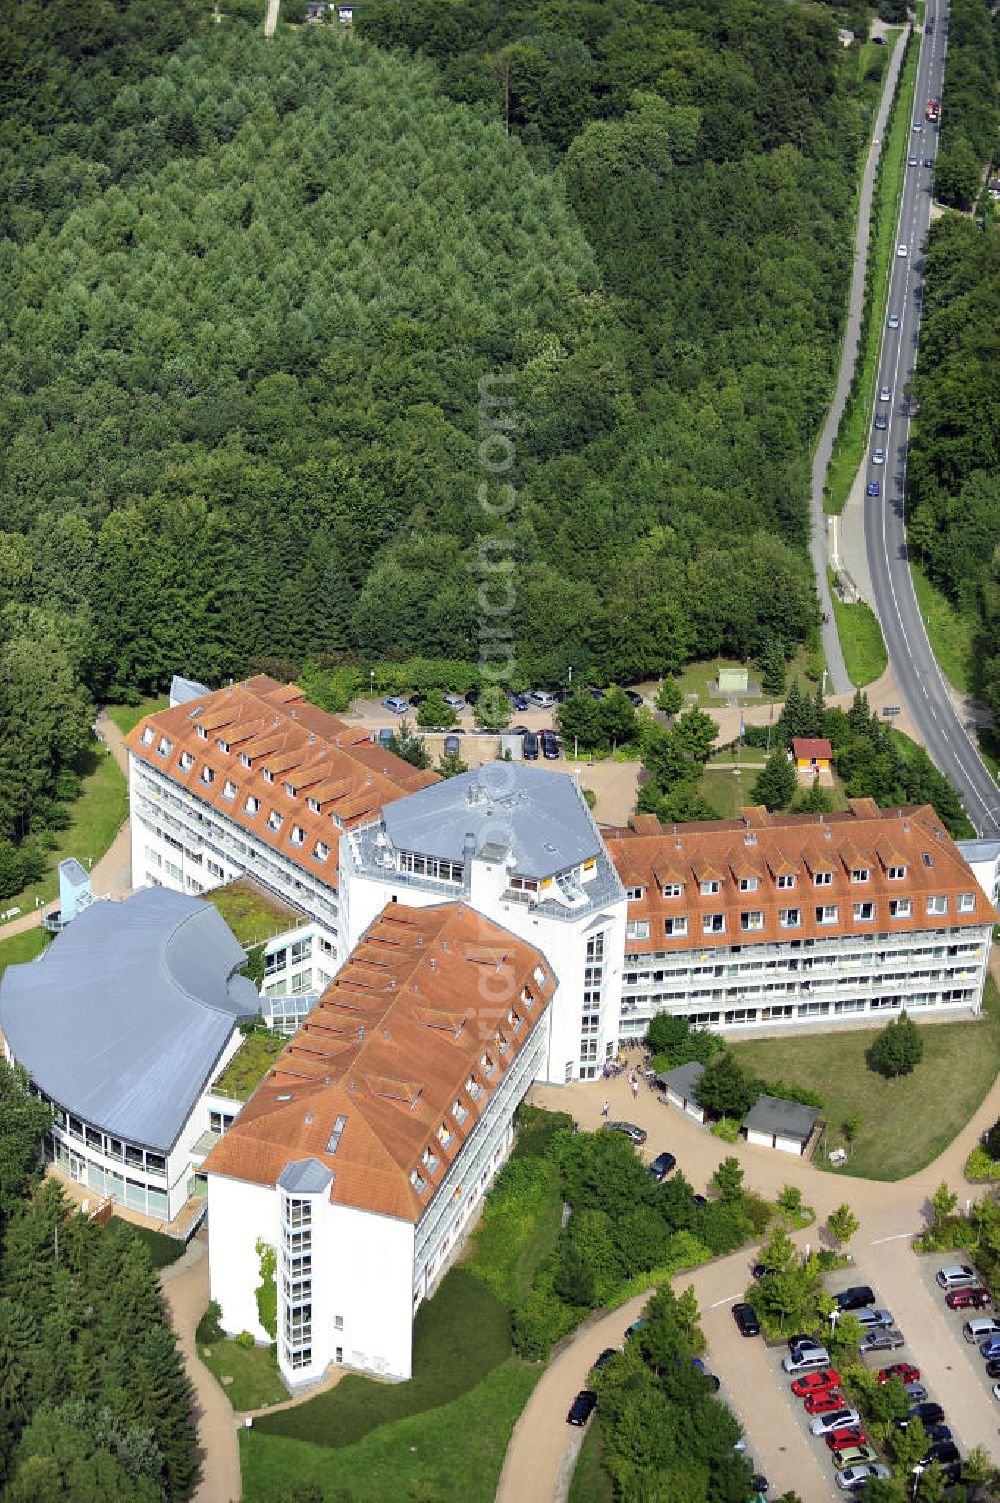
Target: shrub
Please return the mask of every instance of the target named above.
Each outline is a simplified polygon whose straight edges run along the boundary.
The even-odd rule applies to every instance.
[[[546,1361],[554,1343],[575,1327],[587,1312],[586,1308],[575,1308],[560,1301],[551,1289],[542,1285],[531,1290],[527,1298],[514,1309],[512,1323],[512,1339],[515,1350],[526,1361]]]
[[[259,1238],[256,1243],[261,1281],[255,1292],[255,1296],[260,1323],[273,1342],[277,1339],[277,1301],[276,1278],[277,1257],[276,1248]]]
[[[993,1160],[985,1147],[977,1146],[970,1152],[965,1165],[965,1177],[971,1181],[982,1181],[1000,1178],[1000,1163]]]
[[[221,1308],[217,1301],[211,1299],[196,1328],[196,1340],[200,1345],[210,1346],[226,1338],[221,1325]]]
[[[713,1135],[729,1143],[735,1143],[738,1139],[741,1127],[741,1121],[734,1119],[722,1118],[712,1124],[711,1131]]]
[[[256,1345],[255,1338],[251,1332],[244,1330],[235,1338],[237,1344],[242,1347],[248,1349],[253,1349]]]
[[[983,1135],[983,1145],[992,1160],[1000,1160],[1000,1119]]]

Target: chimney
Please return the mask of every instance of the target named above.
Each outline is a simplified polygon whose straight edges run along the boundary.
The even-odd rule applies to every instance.
[[[308,743],[311,747],[315,742],[315,734],[311,732],[309,734]]]
[[[390,1041],[390,1034],[388,1028],[383,1028],[383,1036],[385,1041]]]
[[[413,987],[413,991],[414,995],[419,995],[419,983],[414,982]]]
[[[907,818],[904,822],[904,832],[909,834],[910,830],[910,823]]]

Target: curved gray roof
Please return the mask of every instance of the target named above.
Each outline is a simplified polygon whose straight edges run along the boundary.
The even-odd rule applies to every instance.
[[[471,772],[440,781],[383,807],[383,817],[387,834],[397,849],[461,863],[467,856],[467,837],[471,837],[471,851],[487,859],[500,859],[509,850],[519,874],[537,878],[554,875],[601,853],[602,843],[582,797],[570,775],[497,760]]]
[[[252,982],[234,973],[247,957],[216,909],[204,900],[154,886],[140,891],[123,902],[100,901],[79,913],[36,962],[9,966],[0,981],[0,1025],[14,1055],[45,1094],[87,1122],[130,1141],[164,1152],[169,1151],[210,1077],[237,1020],[256,1014],[260,1002]]]

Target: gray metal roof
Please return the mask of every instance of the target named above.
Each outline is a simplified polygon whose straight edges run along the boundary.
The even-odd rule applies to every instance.
[[[253,983],[234,973],[246,955],[215,908],[203,900],[162,888],[142,889],[124,902],[99,901],[78,914],[36,962],[9,966],[0,981],[0,1025],[14,1055],[44,1094],[96,1127],[159,1151],[169,1150],[205,1086],[238,1019],[257,1014],[258,998]]]
[[[335,1177],[330,1169],[315,1158],[310,1157],[302,1160],[293,1161],[287,1164],[278,1180],[278,1185],[288,1193],[307,1194],[324,1192]]]
[[[959,852],[968,863],[980,862],[996,860],[1000,852],[1000,840],[983,838],[956,841],[956,845]]]
[[[655,1076],[656,1083],[665,1088],[670,1087],[687,1099],[697,1099],[696,1087],[704,1073],[705,1068],[703,1064],[697,1061],[691,1061]]]
[[[746,1128],[764,1133],[807,1140],[811,1134],[819,1114],[818,1109],[767,1095],[761,1095],[745,1119]]]
[[[169,695],[171,706],[184,703],[203,696],[211,692],[207,686],[176,674],[172,678]]]
[[[551,772],[512,762],[496,761],[471,772],[447,779],[386,805],[383,814],[387,835],[397,849],[458,862],[468,859],[467,837],[471,838],[471,851],[479,855],[499,847],[511,851],[518,874],[539,878],[559,873],[599,854],[603,845],[573,779],[568,774]]]

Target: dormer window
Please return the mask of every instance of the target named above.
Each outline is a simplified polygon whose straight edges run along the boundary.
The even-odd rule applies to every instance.
[[[173,742],[165,736],[160,739],[157,749],[158,754],[163,757],[167,757],[173,749]]]
[[[140,739],[142,745],[147,746],[152,744],[155,732],[151,726],[147,726],[143,731]]]
[[[458,1124],[462,1125],[468,1117],[468,1108],[464,1106],[460,1099],[456,1099],[453,1104],[452,1109],[452,1114]]]
[[[305,837],[305,831],[301,826],[293,825],[290,838],[292,844],[299,846],[303,845]]]
[[[203,725],[196,725],[196,732],[199,738],[206,741],[208,737],[208,733]]]
[[[314,813],[320,813],[320,803],[314,798],[309,796],[307,803],[309,810]]]
[[[721,885],[720,881],[713,879],[708,879],[700,883],[700,891],[702,896],[708,896],[717,895],[721,889]]]
[[[418,1170],[414,1169],[410,1175],[410,1181],[417,1193],[421,1195],[426,1188],[427,1182],[425,1178],[420,1174]]]
[[[465,1089],[467,1094],[471,1100],[476,1101],[482,1093],[483,1088],[474,1076],[470,1075],[465,1084]]]
[[[906,876],[906,867],[903,865],[891,865],[888,869],[888,876],[889,880],[898,881],[904,880]]]
[[[214,782],[216,775],[214,769],[206,765],[200,774],[201,780],[205,785],[210,785]]]
[[[280,831],[283,824],[283,817],[276,811],[273,810],[269,812],[266,823],[269,830],[276,832]]]
[[[779,873],[776,879],[776,885],[778,889],[785,890],[794,888],[796,879],[794,874],[786,873]]]
[[[179,761],[180,770],[185,772],[191,769],[194,764],[194,757],[189,751],[182,751]]]
[[[833,879],[833,873],[830,871],[818,871],[814,873],[814,886],[818,888],[832,885]]]
[[[640,901],[644,896],[645,888],[641,886],[627,888],[627,897],[629,901]]]
[[[755,876],[744,876],[739,879],[739,890],[742,892],[755,892],[758,887],[758,878]]]
[[[223,753],[228,754],[231,749],[230,744],[227,740],[220,738],[217,742],[217,746]]]
[[[480,1066],[487,1077],[490,1077],[496,1068],[495,1063],[489,1053],[484,1051],[480,1059]]]
[[[870,872],[868,868],[860,867],[851,869],[851,883],[865,883],[869,881]]]
[[[430,1147],[426,1147],[422,1156],[422,1163],[431,1175],[439,1166],[439,1160]]]
[[[274,784],[274,776],[272,771],[265,767],[263,770],[264,781],[269,784]]]
[[[288,797],[293,798],[297,796],[297,791],[293,784],[286,781],[283,786],[286,794]]]
[[[237,792],[237,786],[232,779],[227,779],[224,785],[222,796],[228,800],[233,800]]]
[[[680,898],[682,894],[682,884],[678,883],[667,883],[663,885],[662,894],[665,899],[669,899]]]
[[[244,807],[246,813],[252,817],[258,812],[261,803],[257,797],[251,795],[248,796]]]
[[[241,763],[244,767],[249,769],[251,766],[251,759],[248,753],[245,752],[240,754],[240,759]]]
[[[329,855],[329,847],[327,843],[321,840],[316,842],[313,852],[314,858],[320,861],[325,861]]]
[[[501,1056],[505,1055],[509,1048],[509,1041],[503,1033],[499,1029],[495,1037],[499,1051]]]
[[[437,1131],[437,1135],[438,1139],[444,1148],[447,1148],[453,1140],[454,1135],[452,1131],[445,1122],[442,1122]]]

